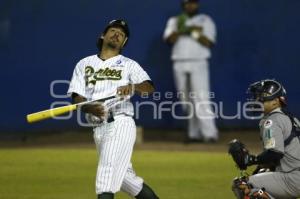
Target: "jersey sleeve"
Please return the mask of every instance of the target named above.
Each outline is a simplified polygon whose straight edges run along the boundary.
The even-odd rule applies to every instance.
[[[262,138],[265,151],[266,150],[272,150],[274,151],[283,153],[284,151],[284,138],[283,134],[284,128],[282,121],[278,119],[280,118],[271,117],[266,120],[263,125],[263,131]]]
[[[138,84],[148,80],[152,81],[151,80],[149,76],[139,64],[135,62],[132,62],[130,66],[129,72],[130,71],[129,75],[129,79],[132,84]]]
[[[214,21],[208,16],[206,16],[205,19],[203,30],[203,34],[210,40],[215,43],[216,42],[216,38],[217,34],[216,27]]]
[[[73,74],[69,87],[67,94],[71,96],[72,93],[76,93],[86,98],[87,98],[85,90],[85,74],[83,70],[84,69],[83,65],[83,61],[79,61],[81,62],[78,62],[74,70]]]
[[[163,39],[166,40],[172,33],[177,31],[177,18],[175,17],[171,17],[167,22],[165,30],[164,29]]]

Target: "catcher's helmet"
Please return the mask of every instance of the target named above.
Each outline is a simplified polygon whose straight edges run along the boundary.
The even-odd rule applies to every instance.
[[[252,95],[252,100],[257,100],[261,102],[269,101],[274,99],[278,97],[283,106],[285,106],[287,105],[286,100],[286,91],[282,85],[278,82],[274,80],[270,79],[266,79],[266,80],[257,81],[257,82],[251,84],[248,89],[247,93]]]
[[[126,44],[130,35],[129,29],[128,25],[126,21],[121,19],[116,19],[118,20],[113,20],[109,22],[109,23],[105,28],[101,35],[100,34],[97,40],[97,43],[96,44],[98,49],[101,50],[103,41],[102,36],[105,35],[109,28],[113,27],[117,27],[121,28],[124,32],[127,38],[124,45]]]

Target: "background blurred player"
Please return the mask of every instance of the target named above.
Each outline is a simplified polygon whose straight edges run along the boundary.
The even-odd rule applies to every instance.
[[[295,198],[300,197],[300,136],[299,129],[300,125],[298,120],[288,113],[283,108],[287,105],[286,100],[286,91],[280,83],[274,80],[267,79],[251,84],[249,90],[255,100],[260,102],[263,104],[264,112],[264,116],[259,124],[260,130],[260,134],[264,149],[263,152],[256,156],[254,155],[250,155],[246,149],[236,140],[232,142],[229,150],[236,162],[242,170],[246,170],[247,166],[257,164],[259,165],[254,174],[248,178],[243,178],[235,179],[233,186],[233,190],[238,199],[246,198],[250,196],[250,198],[264,198],[268,199],[275,198]],[[256,173],[261,171],[261,169],[270,170],[271,172]]]
[[[204,14],[198,14],[199,4],[197,0],[183,0],[182,5],[183,13],[177,16],[172,17],[168,20],[163,37],[165,41],[173,45],[172,54],[171,58],[173,62],[173,67],[177,89],[180,92],[184,93],[184,95],[180,95],[182,101],[188,101],[192,103],[192,110],[186,106],[183,106],[184,110],[190,113],[191,116],[188,123],[188,142],[202,141],[209,142],[215,142],[218,138],[218,131],[215,125],[213,113],[211,113],[209,83],[209,65],[208,60],[211,55],[210,49],[216,41],[216,28],[212,19],[208,16]]]
[[[127,100],[110,109],[106,110],[101,104],[87,105],[82,108],[82,111],[89,114],[89,120],[94,126],[94,138],[98,151],[100,155],[96,179],[96,192],[99,199],[110,199],[114,198],[114,194],[121,189],[137,199],[157,199],[157,197],[150,187],[143,183],[143,179],[137,176],[134,171],[131,162],[131,157],[136,137],[136,126],[132,117],[134,113],[132,103]],[[75,68],[68,92],[71,94],[75,103],[90,100],[108,97],[114,94],[121,96],[130,96],[136,93],[140,94],[153,92],[154,88],[152,82],[147,74],[138,63],[119,54],[129,38],[129,29],[127,23],[123,20],[113,20],[107,26],[98,40],[97,45],[99,49],[99,53],[85,58],[79,61]]]

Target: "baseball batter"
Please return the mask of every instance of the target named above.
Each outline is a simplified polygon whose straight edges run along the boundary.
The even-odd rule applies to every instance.
[[[99,53],[85,58],[79,61],[75,68],[68,92],[72,97],[75,103],[107,97],[116,94],[125,98],[123,100],[112,106],[108,103],[87,105],[82,107],[82,111],[88,114],[88,120],[94,125],[94,139],[100,156],[97,170],[96,181],[96,193],[99,199],[113,199],[115,193],[121,190],[138,199],[156,199],[158,198],[151,188],[145,184],[142,178],[136,175],[131,163],[131,158],[136,137],[136,126],[132,117],[134,113],[133,106],[128,97],[136,93],[140,94],[153,92],[154,88],[151,80],[148,75],[141,67],[138,63],[120,54],[120,52],[128,41],[129,35],[129,29],[127,23],[123,20],[113,20],[108,25],[98,39],[97,46],[99,49]]]
[[[177,90],[184,94],[184,96],[180,95],[182,101],[187,102],[191,102],[193,105],[194,113],[190,119],[189,117],[188,132],[188,137],[190,141],[216,141],[218,138],[218,131],[215,124],[213,115],[211,111],[210,100],[209,75],[209,64],[208,60],[211,56],[210,49],[216,41],[216,28],[214,22],[208,15],[202,14],[198,14],[199,5],[198,0],[183,0],[182,3],[183,13],[177,16],[172,17],[168,20],[163,37],[165,41],[173,45],[171,58],[173,62],[173,69]],[[190,93],[194,93],[194,97],[191,97]],[[188,112],[187,107],[183,106],[183,107]]]
[[[247,156],[244,158],[247,166],[255,164],[259,164],[259,169],[263,168],[267,168],[273,172],[269,172],[257,173],[244,180],[236,180],[233,189],[239,199],[248,197],[252,198],[281,199],[287,198],[291,199],[300,197],[300,136],[299,132],[296,128],[300,127],[298,120],[286,112],[284,108],[286,107],[286,91],[280,83],[274,80],[267,79],[251,84],[249,90],[253,95],[255,99],[263,103],[264,111],[264,116],[260,122],[260,134],[264,149],[262,153],[256,156],[252,155]]]

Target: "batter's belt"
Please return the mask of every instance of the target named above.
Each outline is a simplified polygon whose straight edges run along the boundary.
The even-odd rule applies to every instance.
[[[110,111],[108,118],[107,119],[107,123],[111,123],[111,122],[115,121],[115,119],[121,116],[130,116],[131,118],[131,115],[124,113],[120,113],[113,115],[112,111],[111,113]]]

